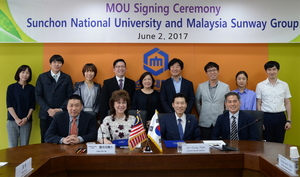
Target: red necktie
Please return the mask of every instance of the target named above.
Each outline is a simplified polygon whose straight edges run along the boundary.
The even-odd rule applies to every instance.
[[[74,118],[73,117],[70,131],[70,135],[76,135],[77,137],[78,134],[78,128],[77,130],[76,120],[78,119]]]

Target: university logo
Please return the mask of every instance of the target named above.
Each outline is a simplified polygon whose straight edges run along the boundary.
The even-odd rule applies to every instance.
[[[144,54],[144,70],[145,70],[151,73],[155,76],[157,76],[162,73],[166,70],[168,70],[168,62],[169,58],[168,54],[158,48],[155,48]]]

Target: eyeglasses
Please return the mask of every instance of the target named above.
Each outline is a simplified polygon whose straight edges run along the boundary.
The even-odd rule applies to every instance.
[[[115,68],[125,68],[127,66],[115,66]]]
[[[207,74],[208,73],[216,72],[218,70],[216,69],[210,69],[212,70],[207,70]]]

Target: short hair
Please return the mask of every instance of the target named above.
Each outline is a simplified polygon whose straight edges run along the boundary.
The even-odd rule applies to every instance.
[[[237,96],[237,98],[240,102],[240,95],[238,93],[234,92],[227,92],[229,93],[225,94],[225,102],[226,102],[228,97],[231,96]]]
[[[62,62],[60,63],[64,64],[64,60],[62,56],[60,55],[56,55],[58,54],[54,55],[49,59],[49,62],[50,64],[55,61]]]
[[[79,100],[83,107],[84,105],[84,104],[81,96],[76,94],[71,95],[68,99],[68,101],[69,103],[69,100],[76,99],[74,100]]]
[[[237,78],[240,74],[244,74],[247,79],[248,79],[248,74],[244,71],[239,71],[236,75],[235,79],[237,79]]]
[[[21,72],[26,70],[27,68],[29,72],[29,76],[27,80],[26,79],[26,83],[29,83],[32,79],[32,72],[31,68],[27,65],[21,65],[17,70],[15,74],[14,80],[15,78],[16,81],[20,81],[20,79],[19,75]]]
[[[266,70],[270,68],[273,68],[275,66],[279,71],[280,69],[280,64],[278,62],[274,61],[269,61],[264,65],[264,69]]]
[[[151,87],[153,90],[154,86],[155,80],[153,76],[150,72],[144,72],[140,77],[139,81],[140,79],[141,88],[145,88],[144,87],[142,83],[143,79],[148,75],[150,75],[151,79],[152,79],[152,83]]]
[[[180,66],[182,71],[183,67],[184,69],[184,64],[181,60],[177,58],[173,58],[168,64],[168,68],[170,71],[170,67],[176,63],[178,63]]]
[[[84,73],[88,71],[93,71],[95,73],[94,77],[96,77],[97,73],[97,67],[92,63],[88,63],[84,65],[82,69],[83,77],[84,75]]]
[[[177,93],[173,96],[172,103],[174,103],[176,97],[177,98],[184,98],[186,103],[187,103],[187,99],[185,94],[183,93]]]
[[[125,65],[126,68],[126,63],[124,59],[116,59],[113,63],[113,67],[115,67],[118,62],[123,62]]]
[[[116,111],[114,107],[114,103],[122,99],[126,101],[127,105],[127,107],[125,111],[124,112],[126,116],[127,119],[129,115],[128,111],[131,109],[131,102],[130,97],[127,91],[123,90],[117,90],[113,92],[111,97],[109,101],[110,111],[110,113],[114,116],[112,116],[113,118],[116,114]]]
[[[213,67],[217,68],[218,72],[219,70],[219,65],[217,63],[213,62],[209,62],[204,66],[204,70],[206,73],[209,68],[213,68]]]

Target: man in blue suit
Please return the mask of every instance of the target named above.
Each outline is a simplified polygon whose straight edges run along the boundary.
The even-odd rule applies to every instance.
[[[56,114],[55,115],[53,120],[45,135],[45,142],[49,143],[66,144],[76,144],[85,142],[96,141],[97,139],[97,126],[95,118],[93,115],[82,111],[83,107],[83,103],[82,98],[78,95],[73,95],[68,99],[67,108],[68,112],[64,112]]]
[[[176,112],[174,113],[170,113],[162,117],[160,121],[160,125],[162,138],[164,140],[200,140],[201,138],[200,132],[197,119],[191,115],[187,114],[184,113],[187,107],[187,104],[185,96],[183,93],[178,93],[173,97],[172,106]]]
[[[175,94],[178,93],[182,93],[186,95],[187,101],[186,99],[187,105],[187,107],[185,111],[186,114],[190,114],[192,110],[193,106],[195,102],[195,97],[193,84],[190,80],[184,79],[181,75],[181,71],[183,70],[184,66],[183,62],[179,59],[175,58],[168,63],[168,67],[170,71],[172,77],[168,79],[163,82],[161,88],[160,94],[162,106],[165,113],[169,113],[174,112],[174,108],[172,106],[172,100]]]
[[[255,120],[253,116],[242,111],[240,109],[241,102],[240,101],[240,97],[237,93],[233,92],[230,92],[225,95],[225,105],[228,110],[225,113],[218,116],[215,126],[212,133],[211,139],[216,140],[222,138],[220,139],[226,140],[233,139],[233,134],[237,133],[236,139],[234,140],[251,140],[258,141],[259,139],[257,127],[256,123],[252,123],[256,121]],[[235,125],[236,129],[234,130]]]

